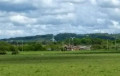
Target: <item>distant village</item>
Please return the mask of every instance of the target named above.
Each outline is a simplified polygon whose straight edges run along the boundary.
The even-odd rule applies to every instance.
[[[69,51],[74,51],[87,50],[91,50],[91,45],[74,45],[68,44],[70,45],[65,45],[63,46],[64,50]],[[55,42],[57,41],[55,39],[53,35],[52,41]],[[75,37],[70,38],[73,40],[74,38]]]
[[[91,50],[91,45],[85,46],[87,45],[75,45],[77,46],[73,45],[65,45],[64,48],[66,51],[73,51],[86,50]]]

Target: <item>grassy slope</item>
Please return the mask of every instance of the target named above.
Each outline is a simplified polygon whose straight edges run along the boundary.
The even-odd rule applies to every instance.
[[[23,52],[19,55],[13,55],[15,56],[10,55],[0,56],[0,76],[119,76],[120,74],[120,54],[114,53],[115,54],[108,53],[110,54],[103,54],[105,53],[99,54],[81,54],[81,52]]]

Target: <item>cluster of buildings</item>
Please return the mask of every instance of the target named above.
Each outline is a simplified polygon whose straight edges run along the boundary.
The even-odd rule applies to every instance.
[[[64,45],[64,50],[69,51],[73,51],[86,50],[91,50],[91,45],[75,45],[77,46],[73,45]],[[56,41],[53,35],[52,41],[55,42]],[[72,41],[74,38],[75,37],[71,37]]]
[[[83,45],[75,45],[77,46],[73,45],[65,45],[64,48],[65,50],[69,51],[73,51],[86,50],[91,50],[91,45],[85,45],[87,46]]]

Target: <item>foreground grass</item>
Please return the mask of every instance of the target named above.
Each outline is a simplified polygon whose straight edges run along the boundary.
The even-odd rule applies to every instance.
[[[88,53],[87,50],[84,54],[84,52],[21,52],[20,55],[10,55],[0,56],[0,76],[119,76],[120,74],[120,54],[118,53],[113,53],[115,54],[109,53],[100,53],[102,54],[94,53]]]

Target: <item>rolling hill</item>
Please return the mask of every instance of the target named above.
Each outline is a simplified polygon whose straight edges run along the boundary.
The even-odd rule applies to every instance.
[[[87,37],[92,38],[96,38],[107,39],[114,40],[115,38],[119,39],[120,38],[120,34],[115,34],[101,33],[85,34],[82,34],[68,33],[60,33],[56,35],[50,34],[42,35],[30,36],[24,37],[20,37],[5,39],[1,39],[0,41],[26,41],[27,42],[38,41],[42,42],[43,41],[52,41],[53,37],[54,37],[56,41],[61,41],[72,37],[79,38],[86,38]]]

